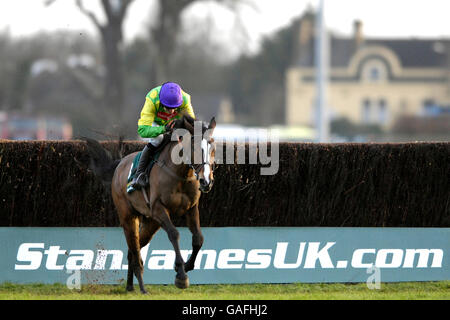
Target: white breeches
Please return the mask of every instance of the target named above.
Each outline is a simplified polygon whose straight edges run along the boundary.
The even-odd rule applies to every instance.
[[[163,139],[163,134],[160,134],[159,136],[151,138],[145,138],[144,140],[149,143],[150,143],[154,146],[157,147],[162,143]],[[155,127],[160,125],[155,122],[153,122],[152,126]]]

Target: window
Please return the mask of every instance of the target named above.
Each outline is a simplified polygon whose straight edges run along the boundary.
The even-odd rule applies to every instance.
[[[387,80],[387,69],[385,64],[382,60],[376,59],[372,59],[368,61],[363,65],[362,74],[362,80],[366,82],[375,83],[382,82]]]
[[[370,69],[369,80],[372,82],[376,82],[380,80],[380,69],[379,71],[378,67],[373,67]]]
[[[387,104],[385,99],[380,99],[378,105],[378,123],[382,125],[386,124],[388,120],[387,108]]]
[[[362,101],[361,110],[361,119],[363,124],[376,124],[385,125],[388,120],[388,111],[387,102],[384,98],[378,99],[371,99],[367,98]]]
[[[362,122],[365,124],[370,123],[371,119],[371,103],[369,99],[365,99],[362,104],[362,113],[361,111]]]

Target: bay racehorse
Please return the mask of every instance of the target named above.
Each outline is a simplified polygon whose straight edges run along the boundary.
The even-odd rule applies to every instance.
[[[161,228],[166,232],[175,252],[175,285],[179,288],[185,288],[189,286],[188,271],[193,270],[196,257],[203,243],[203,237],[200,226],[198,205],[201,193],[210,191],[213,183],[213,168],[215,149],[212,133],[216,125],[215,118],[211,119],[209,124],[201,123],[201,140],[195,137],[194,127],[201,122],[194,122],[192,118],[185,117],[176,121],[172,134],[165,137],[166,143],[161,149],[158,159],[149,174],[149,188],[127,193],[127,182],[130,168],[137,153],[133,153],[126,156],[120,161],[115,169],[111,184],[112,198],[118,213],[120,222],[123,228],[128,248],[128,272],[126,289],[130,291],[134,290],[133,281],[133,274],[137,278],[141,292],[146,293],[143,281],[143,274],[144,268],[140,250],[149,243],[156,232]],[[179,239],[179,234],[171,219],[172,215],[186,216],[187,226],[192,234],[192,253],[186,264],[180,254]],[[188,155],[184,162],[174,161],[174,155],[179,155],[183,146],[182,153]]]

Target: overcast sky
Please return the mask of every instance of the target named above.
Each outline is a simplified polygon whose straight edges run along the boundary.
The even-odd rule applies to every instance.
[[[450,37],[450,0],[325,0],[326,6],[326,21],[328,28],[340,34],[347,35],[351,34],[354,19],[363,20],[365,36],[382,37]],[[94,34],[95,30],[89,20],[78,11],[74,4],[75,0],[58,0],[50,8],[45,8],[42,0],[1,0],[0,5],[0,31],[8,29],[12,36],[28,35],[40,30],[50,31],[59,29],[70,30],[81,30]],[[262,35],[268,34],[286,25],[295,17],[299,16],[309,4],[316,7],[319,0],[252,0],[256,5],[258,10],[243,6],[241,15],[248,31],[256,41]],[[145,32],[145,23],[149,20],[152,1],[148,0],[135,0],[130,9],[125,26],[125,37],[130,40],[137,34]],[[219,30],[227,30],[233,26],[233,16],[225,9],[218,10],[218,5],[203,3],[192,7],[190,11],[198,16],[206,16],[207,12],[215,12],[214,22]],[[99,1],[93,0],[87,0],[85,5],[100,14]]]

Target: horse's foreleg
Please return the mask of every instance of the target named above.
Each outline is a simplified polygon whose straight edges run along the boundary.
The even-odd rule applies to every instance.
[[[200,225],[198,205],[196,205],[187,212],[186,217],[187,225],[192,234],[192,246],[193,250],[191,255],[185,266],[185,271],[188,272],[194,269],[195,261],[199,251],[203,244],[204,238],[201,232]]]
[[[177,273],[175,281],[175,285],[179,288],[183,289],[189,287],[189,280],[184,267],[184,261],[181,255],[179,245],[179,238],[180,236],[178,231],[173,224],[169,216],[167,209],[158,201],[157,201],[153,210],[154,214],[154,219],[158,221],[163,229],[167,232],[169,239],[173,246],[176,255],[175,262],[175,269]]]

